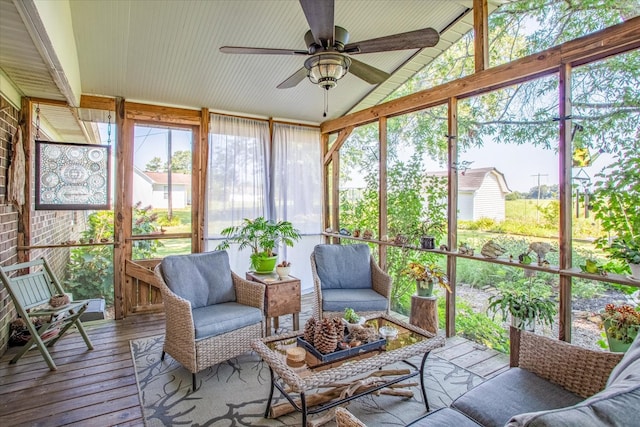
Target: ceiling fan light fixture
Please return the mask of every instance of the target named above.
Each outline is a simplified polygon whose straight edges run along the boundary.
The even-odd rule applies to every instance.
[[[305,62],[305,67],[308,71],[307,76],[311,82],[327,90],[337,85],[337,81],[346,75],[351,64],[351,59],[344,55],[328,52],[330,53],[321,53],[308,58]]]

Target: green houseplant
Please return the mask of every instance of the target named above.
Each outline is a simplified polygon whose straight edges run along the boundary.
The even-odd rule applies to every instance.
[[[415,280],[416,282],[417,293],[419,296],[432,297],[434,285],[437,284],[442,288],[451,293],[448,276],[436,263],[425,264],[414,262],[410,262],[407,266],[401,273]]]
[[[503,319],[507,319],[508,315],[511,315],[512,321],[512,325],[518,328],[533,331],[535,326],[536,319],[545,325],[550,326],[553,324],[554,317],[556,313],[556,304],[550,299],[545,297],[532,295],[531,286],[527,290],[523,291],[516,289],[503,289],[499,294],[489,297],[488,311],[493,311],[493,315],[499,312]]]
[[[623,305],[617,306],[613,304],[607,304],[601,315],[610,350],[616,352],[625,352],[630,346],[637,335],[640,328],[640,311],[628,305]]]
[[[596,247],[600,248],[607,252],[610,258],[627,263],[632,273],[632,279],[640,280],[640,213],[638,209],[640,202],[640,158],[637,154],[638,146],[633,144],[629,147],[622,147],[620,152],[616,157],[616,162],[606,167],[597,177],[602,179],[596,182],[592,205],[593,210],[607,236],[603,236],[596,240]]]
[[[227,238],[218,246],[218,249],[225,249],[229,248],[231,243],[238,243],[240,250],[249,247],[251,248],[251,268],[258,272],[270,272],[274,270],[277,259],[277,255],[274,251],[279,244],[282,243],[290,247],[301,238],[299,231],[288,221],[280,221],[278,222],[267,220],[263,217],[259,217],[254,219],[245,218],[240,225],[232,226],[222,229],[221,234]]]

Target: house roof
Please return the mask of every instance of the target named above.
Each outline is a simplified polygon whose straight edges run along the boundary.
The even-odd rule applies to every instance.
[[[487,176],[492,174],[495,175],[501,190],[505,193],[510,193],[511,191],[508,187],[506,180],[503,174],[494,167],[488,167],[484,168],[467,169],[458,174],[458,191],[463,192],[476,192],[482,185]],[[438,176],[447,176],[447,171],[438,171],[428,174]]]
[[[152,183],[157,184],[168,184],[168,174],[165,172],[161,172],[139,171],[144,175],[149,178]],[[171,173],[172,185],[185,185],[190,186],[192,181],[192,175],[188,174],[178,173]]]

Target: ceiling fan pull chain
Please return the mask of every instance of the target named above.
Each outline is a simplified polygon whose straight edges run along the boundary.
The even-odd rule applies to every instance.
[[[324,92],[324,108],[323,117],[327,117],[328,109],[328,87],[327,87]]]

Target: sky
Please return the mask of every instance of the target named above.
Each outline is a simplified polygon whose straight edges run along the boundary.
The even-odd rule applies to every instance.
[[[558,155],[552,150],[547,150],[529,145],[512,145],[498,144],[492,141],[486,141],[483,147],[475,147],[459,154],[459,160],[471,162],[470,168],[494,167],[504,175],[510,191],[528,192],[538,184],[551,186],[559,183]],[[162,128],[150,128],[144,127],[136,131],[134,160],[135,166],[143,170],[148,162],[154,157],[160,157],[164,163],[167,157],[167,130]],[[605,153],[600,156],[591,167],[586,168],[582,171],[577,168],[573,168],[573,175],[587,176],[594,180],[595,174],[613,161],[613,157]],[[183,130],[172,130],[172,148],[173,152],[180,150],[191,150],[191,132]],[[443,170],[442,166],[434,162],[426,166],[427,170]],[[349,186],[364,186],[364,182],[359,179],[354,179]],[[100,124],[101,135],[106,135],[106,125]]]

